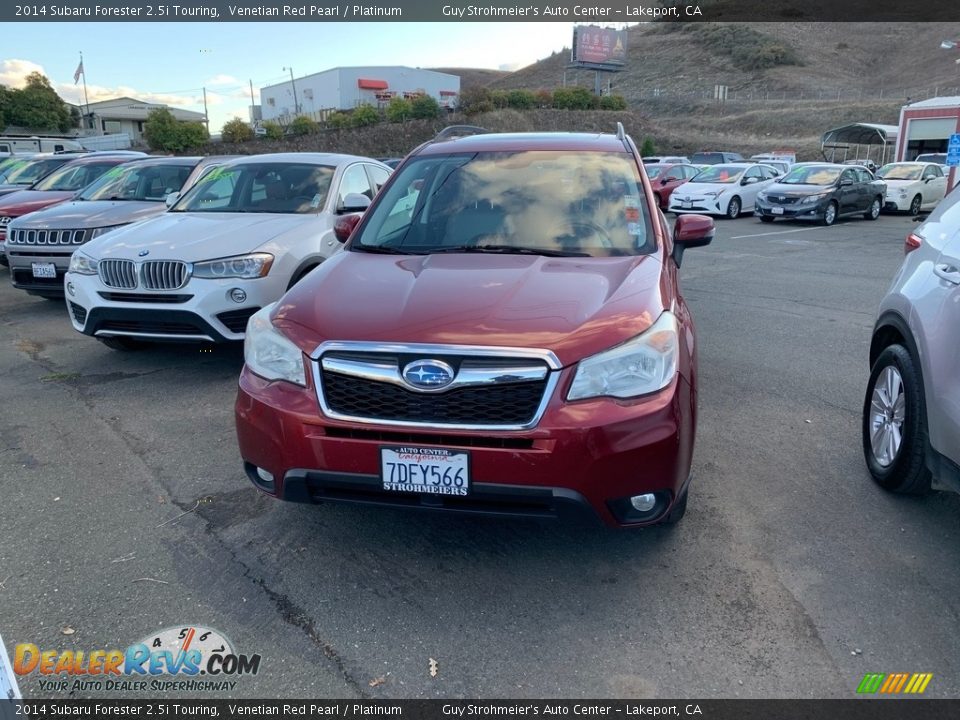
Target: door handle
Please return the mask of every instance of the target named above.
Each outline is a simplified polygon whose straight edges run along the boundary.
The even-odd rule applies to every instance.
[[[955,266],[947,264],[937,264],[934,269],[935,274],[939,277],[955,285],[960,285],[960,269]]]

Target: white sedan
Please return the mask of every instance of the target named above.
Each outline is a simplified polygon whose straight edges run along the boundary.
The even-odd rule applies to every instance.
[[[164,214],[102,235],[74,251],[64,282],[68,311],[74,328],[115,349],[131,349],[146,341],[194,341],[217,342],[242,340],[249,316],[280,298],[293,284],[342,247],[333,232],[337,219],[347,214],[362,212],[392,172],[388,167],[372,159],[348,155],[312,153],[291,153],[253,156],[233,160],[207,173]]]
[[[725,216],[734,219],[744,212],[753,213],[756,194],[775,181],[777,174],[776,170],[764,164],[746,163],[730,163],[708,166],[690,180],[676,189],[671,195],[668,211],[675,213],[693,213]]]
[[[926,209],[932,209],[944,198],[947,188],[947,180],[940,165],[935,163],[913,162],[896,162],[884,165],[877,171],[877,176],[885,182],[887,187],[884,206],[885,210],[904,211],[914,215]]]

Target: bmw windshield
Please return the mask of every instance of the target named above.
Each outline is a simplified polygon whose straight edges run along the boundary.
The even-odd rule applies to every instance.
[[[172,208],[170,212],[204,212],[297,214],[316,213],[323,208],[335,170],[333,166],[308,163],[252,162],[216,167],[200,179]]]
[[[379,198],[351,242],[350,250],[402,254],[478,252],[600,257],[647,254],[656,248],[636,162],[630,154],[581,151],[519,151],[419,156],[408,161]]]

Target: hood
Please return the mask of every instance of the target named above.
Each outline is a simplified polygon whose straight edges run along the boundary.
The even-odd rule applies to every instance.
[[[692,180],[687,180],[682,186],[682,191],[679,187],[677,190],[683,196],[689,195],[694,196],[702,195],[708,192],[721,192],[740,187],[737,182],[731,183],[714,183],[696,182]]]
[[[905,187],[923,182],[920,180],[898,179],[884,178],[877,178],[877,180],[884,183],[890,188]]]
[[[299,232],[319,232],[323,225],[318,224],[318,215],[165,212],[141,223],[113,231],[88,243],[83,251],[97,258],[111,257],[117,258],[140,259],[139,253],[144,250],[149,251],[151,259],[175,259],[194,262],[249,253],[261,248],[270,252],[272,243],[288,233]],[[273,248],[275,253],[283,248]]]
[[[25,189],[26,185],[20,185],[0,184],[0,196],[4,196],[14,192],[20,191]]]
[[[520,255],[470,254],[396,256],[346,251],[327,261],[286,295],[274,309],[273,322],[308,354],[326,340],[460,344],[549,349],[566,365],[619,344],[647,329],[664,311],[660,255],[607,258],[556,258]]]
[[[776,182],[769,185],[764,191],[768,195],[785,195],[791,197],[799,197],[830,192],[833,192],[837,187],[833,185],[789,184],[778,183]]]
[[[0,215],[18,216],[33,212],[64,201],[70,199],[75,195],[75,191],[49,191],[21,190],[0,198]]]
[[[165,202],[119,201],[71,201],[49,207],[18,220],[11,226],[20,229],[87,229],[127,224],[154,216],[166,211]]]

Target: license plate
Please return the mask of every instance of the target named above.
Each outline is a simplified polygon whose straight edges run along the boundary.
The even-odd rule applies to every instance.
[[[454,451],[438,448],[403,446],[401,447],[381,447],[381,471],[382,487],[386,491],[465,496],[469,493],[469,453],[464,451]]]
[[[772,207],[770,210],[771,214],[777,215],[781,215],[784,214],[784,209],[780,207]]]
[[[56,278],[56,269],[54,263],[32,263],[32,274],[34,278]]]
[[[684,209],[692,209],[693,205],[693,203],[689,201],[682,201],[680,206]]]

